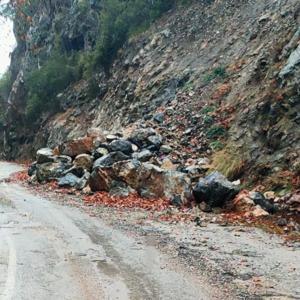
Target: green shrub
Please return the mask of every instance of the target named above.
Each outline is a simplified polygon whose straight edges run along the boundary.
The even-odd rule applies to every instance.
[[[86,62],[85,69],[90,72],[100,66],[104,67],[105,71],[108,73],[111,65],[118,51],[124,44],[130,35],[148,27],[151,23],[153,21],[159,17],[166,11],[172,8],[176,2],[175,0],[130,0],[126,1],[118,0],[104,0],[102,4],[102,9],[100,13],[100,33],[95,48],[90,57],[91,59]]]
[[[220,66],[220,67],[215,68],[211,73],[205,75],[203,79],[205,83],[208,83],[217,78],[226,78],[227,76],[226,70],[225,68]]]
[[[10,72],[6,72],[0,79],[0,98],[4,99],[5,101],[8,98],[12,84],[12,81]]]
[[[206,106],[201,109],[201,113],[203,114],[207,114],[211,112],[214,112],[216,108],[214,106],[210,106],[208,105]]]
[[[219,151],[223,149],[224,148],[224,144],[222,142],[218,141],[213,141],[215,142],[212,142],[209,144],[210,148],[214,151]]]
[[[210,139],[217,138],[225,135],[226,133],[226,131],[224,127],[220,125],[212,125],[214,126],[210,127],[206,133],[206,136]]]
[[[25,85],[28,91],[27,96],[26,116],[28,121],[33,122],[42,112],[48,112],[52,113],[59,110],[59,103],[56,96],[66,88],[73,82],[77,80],[79,76],[77,68],[73,66],[73,58],[69,59],[64,56],[55,55],[54,57],[50,58],[46,64],[39,69],[32,72],[25,77]]]

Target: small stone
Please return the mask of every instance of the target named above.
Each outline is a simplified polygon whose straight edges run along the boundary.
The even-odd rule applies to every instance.
[[[212,212],[212,209],[210,205],[205,202],[201,202],[199,206],[199,208],[204,212],[208,212],[206,213]]]
[[[281,218],[277,221],[277,225],[282,227],[287,226],[288,223],[286,219],[282,218]]]
[[[97,148],[95,151],[94,149],[93,155],[94,159],[97,159],[106,155],[109,153],[108,149],[103,147],[101,147]]]
[[[262,209],[258,204],[251,213],[251,215],[253,215],[255,217],[259,217],[268,216],[269,214],[268,212],[263,209]]]
[[[128,141],[124,139],[118,139],[113,141],[109,144],[109,148],[111,152],[115,152],[119,151],[127,155],[131,155],[133,151],[131,142]]]
[[[150,150],[146,149],[140,152],[137,152],[133,154],[133,158],[138,160],[142,162],[144,162],[148,161],[153,157],[153,153]]]
[[[153,120],[158,123],[161,124],[164,122],[164,113],[158,113],[153,116]]]
[[[111,134],[106,136],[106,140],[109,144],[110,143],[114,141],[119,139],[120,138],[116,135],[113,135]]]
[[[172,152],[172,147],[168,145],[162,145],[160,148],[160,152],[165,153],[163,154],[168,154]]]

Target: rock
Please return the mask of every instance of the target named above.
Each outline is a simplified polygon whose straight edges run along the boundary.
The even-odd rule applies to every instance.
[[[93,145],[93,138],[91,137],[83,137],[85,138],[76,139],[66,142],[59,146],[60,153],[74,158],[80,154],[90,154],[92,153]]]
[[[97,159],[106,155],[109,153],[108,149],[103,147],[98,147],[97,149],[93,151],[93,155],[94,159]]]
[[[157,150],[159,149],[162,144],[162,142],[163,140],[161,135],[151,135],[153,136],[149,136],[148,139],[148,140],[150,144],[151,145],[155,146]]]
[[[281,218],[277,221],[277,225],[283,227],[288,225],[288,223],[286,219],[282,218]]]
[[[170,201],[173,206],[181,207],[183,204],[183,202],[181,196],[177,195],[176,195],[170,200],[172,201]]]
[[[254,210],[251,211],[250,215],[252,215],[254,217],[259,217],[268,216],[269,214],[268,212],[263,209],[258,205],[256,206],[255,206]]]
[[[128,141],[123,139],[119,139],[114,141],[109,144],[109,149],[111,152],[115,152],[119,151],[122,152],[127,155],[131,155],[133,151],[132,144]]]
[[[172,152],[172,147],[168,145],[162,145],[160,148],[160,152],[165,153],[163,154],[168,154]]]
[[[166,171],[165,173],[164,171],[163,182],[164,196],[168,198],[172,198],[174,195],[181,196],[182,202],[184,204],[192,198],[191,195],[191,181],[187,175],[181,172],[175,171]]]
[[[133,152],[137,152],[139,149],[137,145],[133,144],[132,143],[132,148]]]
[[[145,128],[147,129],[140,129],[136,130],[130,135],[129,140],[140,148],[146,148],[148,145],[149,147],[149,142],[148,138],[151,136],[156,135],[156,131],[154,129],[150,128]]]
[[[82,189],[82,193],[86,195],[92,195],[93,193],[89,185],[86,186],[86,187]]]
[[[212,208],[209,204],[205,202],[201,202],[199,205],[199,208],[204,212],[208,213],[212,212]]]
[[[153,154],[150,150],[146,149],[140,152],[134,153],[132,157],[134,157],[132,158],[138,160],[142,162],[146,162],[150,160],[152,158]]]
[[[71,167],[72,166],[60,163],[55,162],[57,163],[46,163],[37,165],[36,173],[37,179],[39,182],[43,182],[57,179],[63,176],[65,171]]]
[[[235,198],[233,202],[234,208],[237,211],[242,212],[246,212],[252,210],[255,205],[254,201],[250,198],[249,193],[250,192],[246,190],[242,190]]]
[[[283,78],[291,74],[292,74],[296,67],[297,66],[300,64],[300,45],[298,45],[298,46],[290,55],[288,59],[287,63],[280,72],[279,75],[280,78]]]
[[[87,154],[81,154],[77,156],[76,157],[74,160],[74,166],[78,168],[81,168],[85,170],[90,171],[92,169],[93,163],[93,159],[91,155]]]
[[[115,163],[119,161],[124,161],[129,159],[131,158],[123,153],[124,152],[116,151],[118,152],[113,152],[106,155],[98,159],[94,162],[93,169],[99,167],[106,167],[111,166]]]
[[[102,130],[98,128],[90,128],[89,130],[88,128],[87,135],[88,137],[92,137],[93,139],[103,143],[104,141],[105,143],[105,136]]]
[[[63,155],[59,155],[55,157],[55,162],[59,162],[65,164],[72,164],[72,158],[69,156]]]
[[[272,200],[276,198],[275,192],[273,191],[268,191],[264,193],[264,197],[269,200]]]
[[[213,172],[204,179],[200,179],[198,183],[193,190],[193,194],[195,199],[198,203],[202,202],[206,202],[209,206],[213,207],[217,207],[222,206],[227,202],[233,199],[238,193],[239,189],[229,181],[221,173],[217,172]]]
[[[69,173],[71,173],[76,176],[80,178],[83,176],[84,176],[86,170],[84,168],[80,167],[72,166],[72,167],[66,170],[63,175],[65,175]]]
[[[276,206],[268,200],[266,199],[262,193],[256,192],[251,192],[249,195],[250,199],[252,199],[255,204],[260,206],[262,208],[269,213],[275,213],[277,210]]]
[[[158,123],[161,124],[164,122],[164,113],[158,113],[153,116],[153,120]]]
[[[112,181],[109,193],[110,193],[111,196],[126,197],[127,197],[131,194],[135,192],[132,188],[131,188],[125,183],[121,181]]]
[[[106,140],[109,144],[110,143],[114,141],[119,139],[120,138],[116,135],[111,134],[106,136]]]
[[[200,173],[200,168],[197,166],[189,166],[185,168],[184,167],[183,172],[184,172],[188,174],[190,174],[188,175],[194,178],[195,177],[199,177],[201,172]]]
[[[78,185],[80,180],[80,178],[71,173],[66,174],[66,175],[59,179],[58,184],[61,187],[74,187]]]
[[[169,158],[165,158],[162,163],[160,167],[165,170],[169,170],[174,171],[177,169],[177,166],[173,164],[171,160]]]
[[[90,179],[91,174],[89,172],[85,171],[84,175],[81,177],[75,187],[77,188],[75,189],[82,190],[87,187],[88,184]]]
[[[34,175],[35,175],[37,168],[37,162],[35,162],[31,164],[28,169],[28,174],[30,177]]]
[[[91,189],[94,191],[109,191],[113,186],[113,182],[116,181],[122,182],[136,191],[141,195],[148,198],[153,198],[166,197],[171,198],[175,196],[179,196],[182,198],[182,202],[187,200],[189,198],[190,188],[190,181],[186,174],[172,171],[166,171],[156,166],[149,163],[144,163],[133,159],[134,160],[120,161],[115,163],[111,166],[105,167],[99,167],[94,170],[91,176],[90,183]]]
[[[91,189],[93,192],[98,191],[104,191],[109,192],[112,186],[112,185],[114,178],[114,173],[112,168],[111,167],[108,167],[104,168],[95,168],[91,174],[89,181],[89,185]]]
[[[40,164],[51,162],[54,162],[55,160],[55,156],[53,150],[49,148],[41,148],[43,149],[39,149],[36,154],[37,163]]]
[[[197,162],[198,165],[203,166],[204,165],[205,166],[210,164],[210,160],[207,158],[199,158]]]

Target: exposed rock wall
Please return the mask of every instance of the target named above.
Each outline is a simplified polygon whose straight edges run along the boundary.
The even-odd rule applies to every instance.
[[[52,147],[65,140],[85,135],[89,128],[96,127],[113,132],[120,132],[129,126],[137,126],[143,123],[154,124],[178,153],[174,159],[184,161],[212,155],[212,166],[234,179],[244,176],[249,181],[258,181],[269,176],[277,176],[286,171],[299,175],[300,136],[299,45],[300,5],[298,0],[273,1],[265,0],[248,1],[244,0],[220,0],[215,1],[198,1],[186,8],[177,9],[166,14],[147,31],[134,37],[121,49],[108,77],[101,73],[96,75],[100,89],[98,97],[91,100],[87,95],[87,83],[83,80],[75,84],[59,96],[64,111],[54,116],[46,116],[36,132],[30,132],[15,122],[23,112],[21,75],[23,70],[38,64],[39,60],[47,58],[55,38],[53,28],[58,24],[65,43],[71,47],[88,48],[95,39],[94,25],[98,22],[95,11],[91,9],[81,20],[72,9],[72,4],[67,2],[50,14],[45,6],[34,20],[27,33],[29,37],[27,44],[20,42],[14,54],[13,68],[18,76],[10,98],[11,110],[11,124],[17,136],[10,141],[13,156],[27,155],[32,149],[47,145]],[[158,112],[163,113],[163,123],[155,122],[152,117]]]

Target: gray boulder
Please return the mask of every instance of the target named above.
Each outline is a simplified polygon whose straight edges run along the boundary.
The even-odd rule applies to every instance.
[[[207,203],[210,207],[219,207],[224,205],[228,201],[232,200],[239,192],[239,188],[235,185],[226,179],[227,178],[218,172],[214,172],[204,178],[199,180],[198,184],[193,188],[193,194],[195,199],[197,203],[203,202]]]
[[[99,147],[93,151],[93,156],[95,160],[96,158],[96,160],[108,154],[109,152],[110,151],[106,148],[101,146],[102,147]]]
[[[150,150],[146,149],[144,150],[140,151],[142,152],[137,152],[132,155],[133,159],[140,160],[138,161],[144,162],[148,161],[153,157],[153,153]]]
[[[96,160],[93,165],[93,169],[100,167],[107,167],[111,166],[115,163],[119,161],[122,161],[130,159],[131,158],[123,153],[124,152],[116,151],[118,152],[113,152],[106,155]]]
[[[59,179],[58,184],[61,187],[75,187],[79,184],[80,178],[71,173],[66,174],[66,175]]]
[[[118,151],[122,152],[127,155],[131,155],[133,151],[132,145],[129,141],[122,139],[112,141],[109,145],[109,150],[112,152],[118,152]]]
[[[63,176],[65,171],[69,169],[71,166],[67,164],[63,164],[58,162],[53,163],[49,162],[49,163],[38,164],[36,168],[36,172],[37,180],[40,182],[45,182],[57,179]]]
[[[41,148],[43,149],[39,149],[36,154],[37,163],[40,164],[51,162],[54,162],[55,160],[55,156],[53,150],[49,148]]]
[[[300,63],[300,44],[290,55],[288,59],[287,63],[280,72],[279,75],[282,79],[283,78],[291,74],[292,74],[295,69]]]
[[[91,155],[87,154],[81,154],[77,156],[76,157],[74,160],[74,166],[78,168],[81,168],[85,170],[90,171],[92,169],[93,163],[93,157]]]

